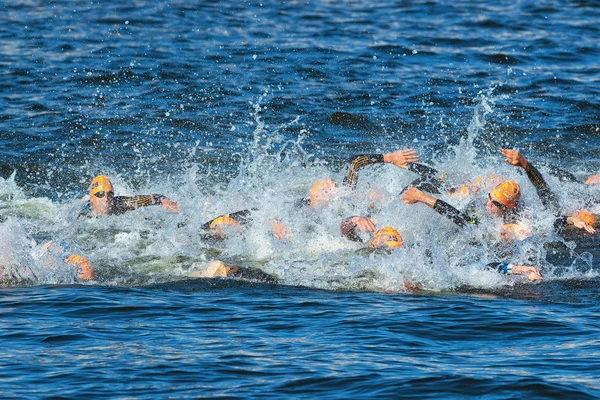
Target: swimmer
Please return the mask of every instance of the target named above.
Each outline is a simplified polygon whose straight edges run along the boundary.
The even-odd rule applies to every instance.
[[[591,234],[595,234],[598,221],[597,216],[586,210],[578,210],[569,216],[561,215],[559,204],[557,198],[550,189],[537,169],[522,155],[517,150],[507,149],[503,149],[502,154],[506,159],[507,163],[522,168],[526,173],[529,179],[533,184],[543,205],[556,216],[555,229],[560,233],[564,233],[569,226],[571,226]]]
[[[213,260],[206,265],[203,270],[191,272],[188,276],[203,278],[234,278],[246,280],[258,281],[268,283],[277,283],[277,279],[274,277],[257,268],[232,266],[227,265],[219,260]]]
[[[517,232],[524,230],[517,238],[522,240],[532,235],[515,219],[519,216],[517,207],[521,196],[520,186],[515,181],[504,181],[493,189],[488,195],[488,199],[486,205],[486,212],[491,216],[502,218],[505,224],[504,226],[508,230],[508,226],[515,226],[520,228]],[[449,204],[429,194],[423,192],[411,186],[400,198],[407,204],[413,204],[419,202],[426,204],[442,215],[446,216],[459,226],[464,227],[468,225],[475,225],[479,223],[481,218],[472,209],[465,213],[461,212]],[[525,275],[530,281],[534,281],[543,279],[538,269],[532,266],[493,263],[487,266],[491,269],[496,269],[499,273],[521,274]]]
[[[221,240],[233,235],[241,233],[244,229],[246,225],[252,221],[251,214],[253,210],[243,210],[233,213],[219,216],[205,223],[201,227],[202,232],[201,236],[203,240]],[[286,224],[274,218],[268,220],[268,224],[272,230],[274,237],[282,241],[286,241],[292,239],[292,234],[290,229]]]
[[[437,172],[437,171],[421,164],[416,164],[419,158],[415,150],[411,149],[399,150],[392,153],[380,154],[364,154],[353,157],[343,180],[343,186],[352,189],[356,187],[358,179],[358,174],[360,169],[368,165],[377,164],[389,163],[401,168],[417,173],[423,176],[428,176]],[[338,199],[340,195],[339,185],[329,178],[325,178],[317,181],[311,187],[308,196],[296,202],[297,207],[305,206],[309,206],[314,209],[320,208],[326,206],[330,201]]]
[[[378,230],[373,221],[368,218],[360,216],[354,216],[346,219],[340,224],[341,235],[355,242],[364,242],[357,231],[368,233],[372,236],[367,243],[368,248],[375,249],[382,249],[391,250],[404,247],[402,237],[398,231],[392,227],[385,227]]]
[[[407,204],[423,203],[432,208],[440,214],[445,216],[461,227],[478,224],[481,217],[475,209],[470,206],[467,212],[461,212],[446,202],[437,198],[414,187],[410,187],[402,194],[401,199]],[[519,184],[513,181],[504,181],[493,189],[488,195],[488,199],[485,207],[488,215],[501,217],[505,223],[515,222],[514,220],[518,213],[517,206],[522,193]]]
[[[178,204],[164,196],[156,194],[148,195],[126,196],[114,196],[114,192],[112,184],[108,177],[104,176],[98,176],[93,179],[89,189],[89,200],[85,205],[80,214],[86,216],[117,215],[142,207],[153,205],[160,205],[166,210],[172,212],[179,212],[180,208]]]

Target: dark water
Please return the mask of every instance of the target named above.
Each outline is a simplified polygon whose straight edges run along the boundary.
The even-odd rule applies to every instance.
[[[598,240],[567,243],[569,258],[542,265],[545,282],[532,284],[480,270],[490,255],[486,248],[465,248],[466,239],[424,207],[401,205],[396,195],[410,179],[395,170],[382,168],[361,172],[360,192],[377,185],[385,194],[377,222],[401,227],[408,249],[389,258],[362,257],[339,238],[339,216],[360,213],[360,206],[344,205],[330,215],[310,216],[288,206],[306,193],[312,181],[328,175],[340,181],[348,156],[414,147],[424,161],[461,178],[496,172],[521,182],[526,206],[543,235],[518,247],[516,254],[545,253],[550,222],[525,177],[503,162],[499,148],[517,147],[541,169],[567,212],[584,206],[598,212],[598,188],[568,183],[550,174],[550,164],[571,172],[580,180],[600,170],[600,26],[600,5],[594,1],[547,1],[275,2],[136,2],[129,5],[106,2],[34,1],[0,2],[0,265],[25,278],[26,283],[0,290],[2,397],[337,397],[377,397],[600,398]],[[181,204],[182,213],[175,215],[148,208],[116,218],[77,220],[78,205],[93,175],[110,174],[119,194],[164,193]],[[216,246],[199,243],[197,226],[218,214],[256,207],[260,218],[278,217],[305,228],[291,244],[276,243],[257,222],[250,235]],[[80,285],[70,271],[56,270],[40,276],[36,253],[46,239],[91,258],[98,270],[98,281]],[[188,272],[215,256],[235,264],[259,267],[279,277],[281,285],[189,279]],[[418,282],[425,288],[422,294],[396,293],[405,279]]]

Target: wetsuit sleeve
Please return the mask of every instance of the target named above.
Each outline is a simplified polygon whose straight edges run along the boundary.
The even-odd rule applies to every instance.
[[[560,208],[556,197],[550,189],[537,169],[530,163],[529,163],[525,170],[528,177],[531,182],[534,186],[542,203],[545,207],[556,215],[558,215]]]
[[[412,186],[418,189],[429,193],[436,194],[441,194],[443,183],[437,176],[439,172],[435,169],[426,165],[417,163],[408,163],[408,170],[421,176],[415,180],[408,186],[402,190],[401,194],[410,186]]]
[[[229,217],[235,220],[241,225],[247,224],[252,220],[251,217],[252,210],[248,209],[239,211],[229,214],[221,215],[201,225],[201,229],[206,230],[210,229],[210,224],[218,218],[225,217]]]
[[[438,176],[438,171],[435,169],[426,165],[418,163],[409,163],[407,166],[409,171],[410,171],[419,175],[422,177],[427,178],[434,178],[437,174]]]
[[[134,210],[138,208],[153,205],[159,205],[165,196],[160,195],[156,194],[150,195],[124,196],[116,196],[113,201],[111,213],[114,214],[121,214],[127,211]]]
[[[348,169],[345,177],[342,183],[346,186],[353,188],[356,186],[358,179],[358,173],[359,169],[365,166],[378,163],[384,163],[384,159],[383,154],[375,154],[373,155],[360,155],[353,158]]]
[[[499,263],[495,262],[497,263],[490,263],[486,265],[487,269],[497,271],[498,273],[507,274],[512,274],[512,264],[508,263]]]
[[[356,224],[352,221],[353,217],[349,217],[342,222],[340,226],[341,234],[348,239],[355,242],[364,242],[356,232]]]
[[[466,214],[461,212],[457,209],[444,201],[438,199],[435,203],[433,209],[442,215],[450,219],[456,224],[461,227],[465,227],[467,225],[473,225],[478,223],[477,218]]]

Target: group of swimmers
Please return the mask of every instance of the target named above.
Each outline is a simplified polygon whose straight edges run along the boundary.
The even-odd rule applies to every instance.
[[[500,224],[501,240],[523,240],[534,235],[521,214],[521,187],[515,180],[502,180],[495,175],[458,185],[449,184],[442,173],[433,168],[418,162],[419,158],[414,150],[408,149],[386,154],[359,155],[352,159],[342,183],[343,190],[330,178],[315,181],[306,196],[295,203],[297,207],[321,208],[356,188],[360,170],[370,164],[389,163],[417,174],[418,178],[402,191],[399,198],[406,204],[423,203],[461,227],[477,225],[487,219],[492,223]],[[590,235],[596,232],[598,216],[586,210],[578,210],[570,215],[564,215],[557,199],[538,170],[518,151],[504,148],[501,152],[507,163],[523,169],[536,191],[544,207],[556,217],[554,227],[558,234],[565,234],[570,229],[578,229]],[[143,207],[157,205],[170,212],[181,212],[177,203],[162,195],[115,196],[113,185],[107,176],[96,176],[89,187],[89,197],[80,215],[91,217],[118,215]],[[371,218],[355,215],[343,219],[340,224],[340,234],[350,241],[364,244],[368,249],[382,249],[390,253],[405,246],[402,236],[395,227],[387,226],[378,229]],[[199,227],[203,238],[210,240],[220,240],[243,229],[252,219],[254,210],[248,209],[218,216]],[[218,260],[213,260],[202,270],[191,274],[198,277],[236,277],[275,282],[275,278],[256,268],[229,266]],[[486,266],[500,273],[524,275],[530,281],[542,280],[542,274],[535,265],[516,265],[504,259]],[[77,268],[79,280],[90,280],[96,278],[92,263],[84,257],[73,254],[65,261]],[[282,240],[292,240],[292,230],[282,221],[271,219],[268,223],[276,238]],[[473,199],[463,212],[439,197]],[[488,189],[484,210],[475,199]],[[600,182],[600,175],[590,177],[586,183],[593,184]]]

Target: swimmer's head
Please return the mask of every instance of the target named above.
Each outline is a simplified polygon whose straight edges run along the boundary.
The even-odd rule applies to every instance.
[[[90,196],[102,197],[108,192],[114,192],[112,184],[110,180],[107,176],[101,176],[97,176],[93,179],[89,189]]]
[[[94,213],[99,214],[107,214],[109,211],[111,202],[114,195],[114,190],[111,182],[109,178],[101,175],[94,178],[89,188],[90,202]]]
[[[317,181],[314,183],[309,192],[310,200],[310,204],[312,208],[316,208],[324,206],[334,199],[338,197],[337,190],[337,184],[328,178]]]
[[[385,227],[378,230],[373,236],[369,243],[369,247],[376,248],[392,249],[404,247],[404,243],[400,234],[397,230],[391,227]]]
[[[504,181],[493,189],[488,196],[488,201],[486,205],[486,208],[489,214],[494,215],[503,215],[515,209],[521,196],[521,192],[519,184],[513,181]]]
[[[238,221],[232,218],[227,215],[223,215],[225,216],[220,216],[211,221],[209,228],[212,231],[215,238],[225,238],[227,235],[227,231],[234,227],[239,227],[240,225]]]
[[[596,227],[598,222],[598,218],[596,214],[591,213],[584,209],[583,209],[576,211],[572,216],[572,217],[577,218],[581,220],[591,227]]]
[[[69,258],[65,260],[66,263],[75,267],[77,275],[80,280],[91,280],[95,279],[95,273],[91,262],[87,259],[79,255],[73,254]]]

